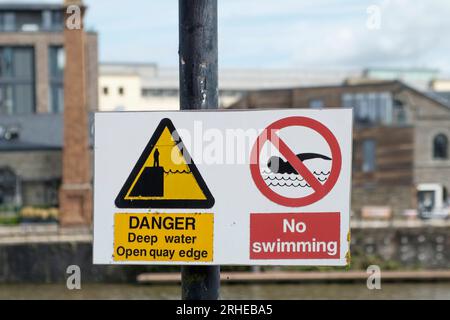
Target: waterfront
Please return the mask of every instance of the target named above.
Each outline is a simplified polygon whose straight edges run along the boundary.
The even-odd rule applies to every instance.
[[[364,281],[350,284],[290,284],[250,285],[223,285],[221,289],[221,299],[225,300],[232,299],[450,299],[450,282],[412,283],[390,283],[382,284],[381,290],[368,290]],[[0,299],[180,299],[180,287],[176,285],[142,285],[120,284],[82,284],[81,290],[68,290],[63,284],[0,284]]]

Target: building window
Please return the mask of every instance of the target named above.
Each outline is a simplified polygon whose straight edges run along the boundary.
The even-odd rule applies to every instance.
[[[342,106],[346,108],[354,108],[354,119],[356,123],[363,125],[386,124],[388,125],[392,123],[393,113],[393,102],[391,93],[387,92],[371,92],[367,93],[351,93],[343,94],[341,98],[342,100]]]
[[[10,12],[0,12],[0,31],[7,31],[5,32],[11,31],[15,31],[16,27],[16,18],[14,13]]]
[[[108,95],[109,93],[109,88],[107,87],[103,87],[103,93],[104,95]]]
[[[124,88],[123,87],[119,87],[118,91],[119,95],[123,96],[124,94]]]
[[[8,12],[0,12],[0,31],[9,32],[19,31],[28,32],[34,32],[42,30],[49,31],[63,31],[63,10],[45,10],[41,11],[35,10],[22,10],[24,11]]]
[[[29,47],[0,47],[0,114],[6,115],[17,114],[29,114],[35,112],[35,87],[34,64],[34,49]]]
[[[50,108],[51,112],[56,113],[61,113],[64,108],[64,76],[65,56],[63,47],[59,46],[49,46],[49,86]]]
[[[434,159],[447,159],[448,157],[448,139],[446,135],[442,134],[439,134],[434,137],[433,142],[433,155]]]
[[[145,88],[143,89],[142,90],[142,96],[145,97],[176,97],[179,95],[179,91],[175,89],[155,89]]]
[[[44,182],[44,192],[43,203],[47,206],[57,206],[58,204],[58,192],[60,185],[60,180],[56,179],[55,180],[51,180]]]
[[[18,201],[20,200],[20,180],[16,175],[13,170],[7,167],[2,167],[0,170],[0,215],[2,211],[1,208],[9,206],[18,205]]]
[[[46,10],[42,12],[42,29],[46,31],[47,31],[51,30],[52,26],[52,15],[50,10]]]
[[[363,153],[363,160],[362,171],[365,172],[372,172],[375,170],[376,148],[376,144],[374,140],[372,139],[368,139],[363,141],[362,149]]]
[[[64,22],[64,18],[63,11],[61,10],[52,10],[51,13],[51,30],[54,31],[63,31]]]
[[[162,91],[160,90],[144,88],[144,89],[141,90],[141,93],[143,97],[155,97],[162,96]]]
[[[402,124],[406,124],[406,111],[403,102],[399,100],[394,100],[393,107],[393,116],[395,123],[402,125]]]
[[[15,25],[16,23],[15,29],[20,31],[29,32],[35,32],[40,30],[42,26],[42,13],[39,11],[28,11],[24,10],[26,11],[20,11],[15,13]]]
[[[309,102],[309,108],[314,109],[319,109],[324,108],[324,104],[323,100],[319,99],[311,99]]]

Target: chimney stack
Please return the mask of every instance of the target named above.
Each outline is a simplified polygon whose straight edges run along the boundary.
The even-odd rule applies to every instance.
[[[64,130],[62,184],[59,192],[60,214],[60,226],[90,226],[92,221],[92,194],[91,171],[91,161],[88,128],[88,113],[86,93],[85,35],[83,21],[85,10],[82,0],[64,0],[64,43],[65,55],[64,84]],[[79,10],[67,10],[71,6],[76,6]]]

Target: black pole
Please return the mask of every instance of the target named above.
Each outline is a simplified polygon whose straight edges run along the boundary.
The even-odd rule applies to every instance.
[[[218,109],[218,57],[217,34],[217,0],[179,0],[179,62],[180,84],[180,106],[182,110],[201,109]]]
[[[217,33],[217,0],[179,0],[179,65],[180,87],[180,110],[205,109],[218,109],[218,56]],[[182,300],[217,300],[219,296],[220,278],[220,266],[182,266],[181,270],[182,282]]]

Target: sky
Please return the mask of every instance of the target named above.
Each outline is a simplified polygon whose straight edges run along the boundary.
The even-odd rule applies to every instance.
[[[250,0],[218,0],[219,32],[219,66],[229,68],[279,68],[340,69],[374,67],[416,67],[435,68],[450,74],[450,1],[446,0]],[[164,66],[178,66],[178,0],[84,0],[89,7],[86,19],[87,28],[99,32],[100,58],[101,62],[152,62]],[[14,0],[24,2],[40,2],[33,0]]]

